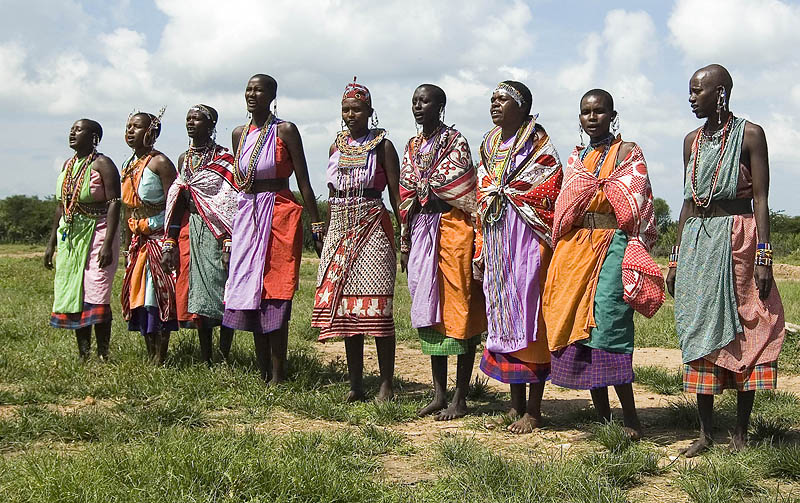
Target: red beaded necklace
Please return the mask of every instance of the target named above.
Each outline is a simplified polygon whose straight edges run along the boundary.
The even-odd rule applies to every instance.
[[[712,178],[709,194],[706,199],[701,199],[697,194],[697,165],[704,135],[705,126],[699,130],[695,138],[692,146],[692,150],[694,157],[694,161],[692,166],[691,181],[692,197],[694,202],[698,207],[705,208],[709,207],[718,181],[724,156],[724,152],[728,137],[729,128],[732,122],[733,114],[730,114],[722,130],[722,138],[720,150],[720,158]]]
[[[67,222],[71,222],[74,209],[78,202],[79,197],[79,193],[83,185],[83,179],[87,170],[96,156],[96,151],[92,151],[86,158],[77,175],[73,176],[73,167],[78,160],[77,153],[72,157],[65,168],[64,179],[62,183],[62,189],[61,194],[63,213],[64,217]]]

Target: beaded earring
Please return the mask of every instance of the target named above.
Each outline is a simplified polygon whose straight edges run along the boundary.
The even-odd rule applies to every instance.
[[[415,127],[417,135],[419,135],[422,131],[422,125],[415,122]]]
[[[444,123],[445,115],[445,108],[443,105],[440,109],[439,115],[439,119],[441,123]]]
[[[273,117],[277,117],[277,99],[276,97],[273,101],[273,105],[272,110]]]
[[[373,111],[371,122],[372,128],[377,128],[379,124],[379,121],[377,113]]]
[[[611,129],[612,135],[616,136],[620,126],[619,114],[616,114],[614,118],[611,123]]]
[[[725,109],[726,105],[726,92],[724,86],[718,96],[717,105],[718,122],[718,126],[722,124],[722,113]]]
[[[93,134],[92,141],[94,148],[95,146],[96,148],[99,143],[99,138],[97,134]]]
[[[342,131],[346,130],[347,128],[344,119],[341,119],[341,127]]]
[[[580,146],[583,147],[585,146],[585,141],[583,135],[583,130],[582,126],[579,121],[579,132],[580,142]]]

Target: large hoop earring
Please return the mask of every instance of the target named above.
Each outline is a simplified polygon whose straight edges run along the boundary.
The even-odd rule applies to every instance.
[[[246,115],[246,119],[249,123],[252,119],[252,113],[248,111]]]
[[[379,120],[376,112],[373,111],[371,122],[372,128],[377,128],[379,124]]]
[[[579,132],[580,142],[580,146],[583,147],[585,146],[585,141],[583,135],[583,130],[582,126],[579,121]]]
[[[619,114],[617,114],[614,118],[611,123],[611,131],[613,136],[616,136],[620,126]]]

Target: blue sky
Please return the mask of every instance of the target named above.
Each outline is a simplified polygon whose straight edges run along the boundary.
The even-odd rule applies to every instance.
[[[688,80],[695,69],[715,61],[728,67],[734,78],[732,111],[766,128],[772,172],[771,208],[800,215],[794,150],[800,142],[800,64],[794,50],[800,42],[800,4],[776,0],[686,0],[649,2],[539,1],[456,2],[392,1],[369,3],[339,0],[303,1],[122,0],[41,2],[0,0],[4,16],[0,21],[0,148],[4,154],[0,197],[18,193],[44,195],[52,193],[60,165],[70,154],[66,136],[72,121],[85,116],[100,121],[106,132],[100,148],[119,165],[131,154],[123,141],[124,122],[133,108],[154,112],[167,104],[163,133],[157,146],[174,160],[188,144],[183,123],[187,108],[201,101],[220,110],[218,142],[230,146],[230,130],[245,121],[243,93],[247,79],[254,73],[269,73],[279,81],[278,116],[296,123],[302,133],[314,190],[323,195],[327,150],[339,127],[339,104],[342,88],[355,75],[370,88],[380,120],[400,152],[414,130],[409,101],[415,86],[426,81],[441,85],[448,95],[447,122],[457,124],[476,152],[484,132],[492,126],[488,113],[489,95],[497,82],[511,77],[526,83],[534,94],[534,109],[565,160],[577,141],[578,98],[589,88],[602,87],[613,93],[624,139],[640,143],[649,164],[655,195],[666,199],[676,214],[682,198],[682,138],[701,123],[691,115],[687,101]]]

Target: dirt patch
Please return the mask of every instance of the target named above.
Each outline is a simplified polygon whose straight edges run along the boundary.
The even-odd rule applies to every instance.
[[[775,279],[789,280],[793,280],[797,281],[800,280],[800,266],[791,265],[787,264],[783,264],[775,263],[773,266],[773,275]]]

